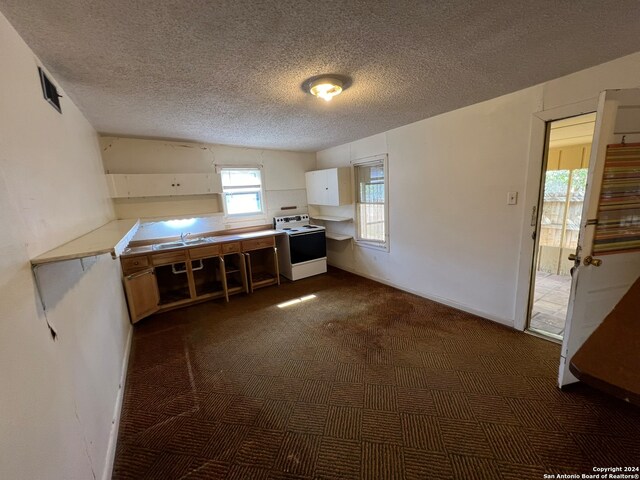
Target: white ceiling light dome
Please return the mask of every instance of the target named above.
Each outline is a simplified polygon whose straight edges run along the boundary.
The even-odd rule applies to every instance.
[[[303,82],[302,89],[306,92],[322,99],[328,102],[334,97],[338,95],[351,86],[352,80],[348,77],[343,75],[333,74],[324,74],[309,78]]]

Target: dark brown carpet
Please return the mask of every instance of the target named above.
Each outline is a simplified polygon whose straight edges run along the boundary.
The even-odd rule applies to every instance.
[[[590,473],[595,466],[631,466],[640,464],[640,410],[581,385],[562,393],[555,386],[560,346],[333,268],[328,274],[260,290],[249,296],[231,298],[231,303],[211,302],[149,318],[135,327],[113,479],[292,479],[297,478],[340,479],[542,479],[544,473]],[[278,303],[312,293],[318,297],[280,310]]]

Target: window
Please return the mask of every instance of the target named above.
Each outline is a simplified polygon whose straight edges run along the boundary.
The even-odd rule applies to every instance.
[[[261,176],[261,172],[259,168],[221,168],[221,176],[225,209],[227,215],[241,215],[262,214],[264,209],[263,204],[263,196]]]
[[[369,162],[355,164],[356,196],[356,209],[357,225],[356,240],[361,243],[386,249],[388,245],[387,238],[387,207],[386,168],[386,155]]]

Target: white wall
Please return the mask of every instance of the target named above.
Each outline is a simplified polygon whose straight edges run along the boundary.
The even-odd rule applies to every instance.
[[[261,219],[243,223],[250,224],[270,223],[273,216],[307,211],[304,172],[315,168],[315,155],[311,153],[256,149],[197,143],[112,137],[101,137],[101,144],[105,173],[213,173],[216,165],[263,165],[267,212]],[[118,218],[138,218],[200,216],[223,211],[219,195],[186,196],[124,199],[113,199]],[[204,223],[224,228],[225,219],[215,216]],[[297,209],[282,211],[284,206],[297,206]],[[142,228],[140,235],[145,234]]]
[[[48,305],[45,316],[36,292],[29,259],[102,225],[114,217],[104,180],[97,134],[63,92],[61,116],[43,98],[37,70],[39,60],[0,13],[0,44],[2,48],[2,68],[0,72],[0,219],[3,229],[0,245],[0,386],[0,479],[82,479],[101,478],[109,463],[108,449],[130,329],[120,278],[119,263],[108,256],[100,257],[84,272],[78,261],[61,263],[42,268],[43,290]],[[54,342],[47,326],[47,320],[59,335]]]
[[[528,225],[531,209],[536,204],[542,158],[543,124],[534,114],[543,110],[554,112],[557,118],[595,109],[597,94],[604,89],[640,86],[640,52],[611,62],[530,88],[405,126],[371,137],[316,153],[319,168],[349,165],[352,160],[388,152],[389,164],[389,215],[390,249],[389,253],[351,245],[347,242],[328,241],[329,263],[377,279],[511,326],[523,328],[522,317],[527,304],[523,279],[527,281],[533,247]],[[354,234],[355,223],[328,224],[329,231]],[[353,206],[335,208],[322,207],[321,211],[327,214],[353,215]],[[519,191],[519,205],[507,206],[508,191]]]

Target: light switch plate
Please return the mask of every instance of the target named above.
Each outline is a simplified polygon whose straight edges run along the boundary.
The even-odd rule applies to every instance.
[[[518,192],[508,192],[508,196],[507,203],[509,205],[515,205],[517,204]]]

